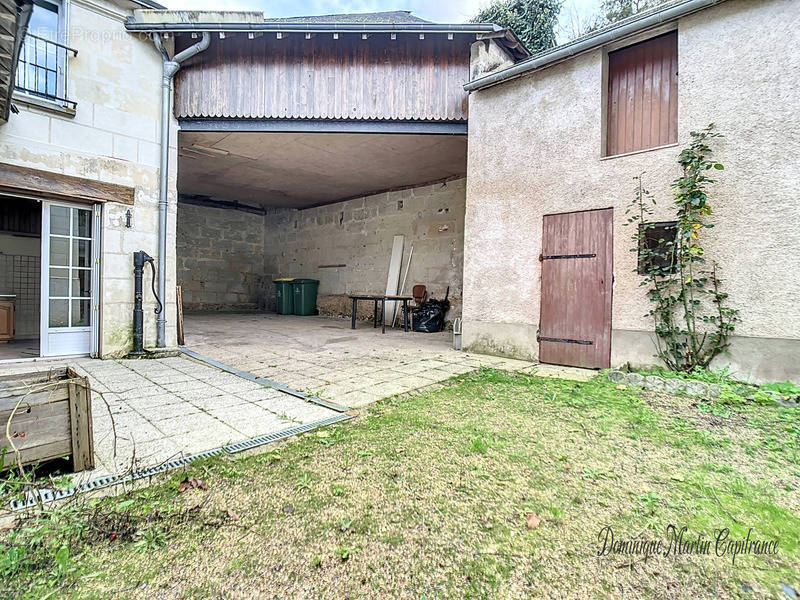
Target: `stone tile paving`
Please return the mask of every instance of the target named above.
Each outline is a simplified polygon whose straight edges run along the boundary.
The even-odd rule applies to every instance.
[[[285,429],[291,426],[324,419],[338,413],[183,356],[148,360],[68,360],[68,364],[89,378],[93,392],[92,405],[96,468],[73,479],[75,484],[98,476],[157,465],[167,460]],[[385,336],[365,325],[354,331],[342,320],[313,317],[278,317],[274,315],[213,315],[187,317],[187,345],[194,351],[237,368],[350,407],[360,407],[385,397],[419,389],[484,366],[518,370],[531,369],[533,363],[455,351],[449,347],[448,334],[417,334],[389,331]],[[0,374],[41,371],[64,365],[62,361],[0,364]]]
[[[140,468],[157,465],[169,459],[206,450],[332,416],[336,412],[181,356],[150,360],[71,360],[67,363],[81,374],[88,376],[92,390],[92,410],[96,467],[74,479],[73,483],[103,475],[124,472],[133,466]],[[1,374],[47,370],[65,363],[45,362],[7,364],[0,367]]]
[[[298,317],[269,314],[201,314],[186,315],[187,346],[205,356],[257,375],[350,407],[361,407],[385,397],[416,390],[483,366],[514,370],[530,369],[534,363],[504,358],[456,351],[450,347],[451,334],[427,334],[387,330],[387,335],[361,322],[356,330],[350,329],[348,320],[319,317]]]

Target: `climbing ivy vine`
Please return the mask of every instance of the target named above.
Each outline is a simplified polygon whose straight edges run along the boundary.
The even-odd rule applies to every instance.
[[[716,182],[709,174],[724,168],[722,164],[711,159],[712,150],[709,144],[714,138],[721,137],[712,124],[700,131],[691,131],[691,144],[680,153],[678,160],[684,174],[672,183],[672,203],[676,213],[675,225],[659,232],[670,231],[655,240],[652,231],[660,225],[650,221],[656,202],[644,185],[641,173],[636,179],[635,197],[628,211],[628,224],[635,226],[633,251],[638,255],[637,271],[644,276],[641,285],[647,288],[647,296],[652,304],[647,316],[654,318],[658,357],[672,370],[688,372],[700,368],[707,368],[712,359],[728,349],[731,337],[739,320],[738,311],[728,306],[728,294],[723,291],[716,262],[709,260],[702,244],[705,230],[715,226],[710,221],[713,213],[708,194],[709,187]]]

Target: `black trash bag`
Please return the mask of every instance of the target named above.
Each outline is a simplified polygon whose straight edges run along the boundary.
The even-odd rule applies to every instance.
[[[450,307],[450,303],[448,299],[449,293],[449,286],[445,298],[446,299],[440,301],[435,299],[431,299],[422,303],[413,313],[412,328],[415,332],[433,333],[442,331],[444,327],[445,316]]]

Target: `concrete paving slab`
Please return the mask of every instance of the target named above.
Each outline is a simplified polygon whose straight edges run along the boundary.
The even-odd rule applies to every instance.
[[[420,389],[483,366],[514,370],[533,367],[533,363],[500,357],[486,356],[453,350],[451,346],[452,333],[429,334],[415,333],[389,328],[385,336],[367,324],[359,323],[356,330],[350,329],[350,320],[321,317],[301,317],[259,313],[235,314],[209,313],[186,313],[185,318],[186,345],[201,355],[282,383],[301,391],[312,391],[322,398],[348,406],[363,406],[384,397]]]
[[[48,370],[69,365],[80,374],[88,377],[93,390],[92,409],[96,468],[72,477],[75,485],[100,476],[155,466],[166,460],[242,441],[297,425],[331,417],[338,413],[183,356],[149,360],[77,360],[0,364],[0,375]]]
[[[67,364],[90,379],[93,390],[92,406],[96,460],[96,468],[73,477],[75,484],[103,475],[154,466],[164,461],[335,416],[339,413],[185,356],[146,360],[94,360],[44,361],[0,364],[0,374],[46,371]],[[450,348],[450,334],[417,334],[388,329],[386,335],[362,324],[353,332],[346,320],[317,317],[284,317],[275,315],[187,314],[185,321],[187,345],[200,354],[234,367],[300,390],[319,392],[323,398],[349,407],[362,407],[387,396],[414,391],[482,366],[515,370],[532,369],[532,363],[455,351]]]

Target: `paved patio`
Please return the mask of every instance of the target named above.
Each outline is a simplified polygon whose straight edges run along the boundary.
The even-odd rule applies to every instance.
[[[452,350],[452,332],[429,334],[390,329],[384,335],[370,323],[359,322],[355,330],[350,329],[350,319],[286,316],[271,314],[238,314],[202,313],[185,316],[186,346],[201,354],[243,370],[351,407],[361,407],[385,397],[416,390],[483,366],[514,370],[530,368],[534,363]]]
[[[253,375],[246,378],[184,355],[150,360],[68,360],[69,365],[89,377],[93,393],[92,405],[96,468],[74,479],[75,484],[94,477],[154,466],[175,458],[330,418],[341,413],[256,382],[252,376],[268,378],[294,389],[349,407],[362,407],[381,398],[420,389],[483,366],[520,370],[532,367],[532,363],[454,351],[451,347],[451,334],[421,334],[392,330],[383,335],[366,323],[351,331],[349,321],[316,317],[279,316],[268,314],[203,314],[186,316],[186,346],[197,353]],[[0,364],[0,374],[46,370],[65,363],[54,361]]]

